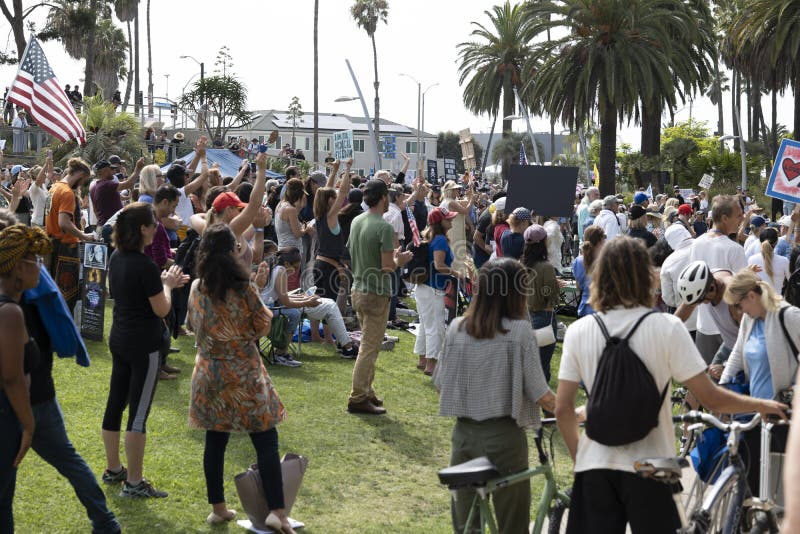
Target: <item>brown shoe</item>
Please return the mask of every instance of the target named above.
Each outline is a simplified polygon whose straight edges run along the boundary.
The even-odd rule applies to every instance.
[[[167,373],[172,374],[178,374],[182,371],[180,369],[166,364],[161,367],[161,370]]]
[[[380,407],[383,406],[384,400],[376,396],[373,396],[368,399],[374,406]]]
[[[159,373],[158,379],[161,380],[175,380],[178,376],[170,374],[163,370],[160,370]]]
[[[359,413],[373,415],[381,415],[386,413],[386,409],[373,404],[368,399],[359,403],[349,402],[347,408],[348,412],[353,413]]]

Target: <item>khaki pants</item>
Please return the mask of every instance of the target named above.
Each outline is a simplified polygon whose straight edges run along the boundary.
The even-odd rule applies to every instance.
[[[353,403],[360,403],[375,395],[372,385],[374,380],[375,365],[385,332],[388,317],[390,297],[355,291],[352,294],[352,304],[358,318],[362,331],[361,343],[358,356],[352,373],[352,388],[349,401]]]
[[[451,440],[451,458],[450,465],[456,465],[486,455],[497,468],[501,475],[509,475],[528,469],[528,453],[527,438],[524,430],[517,426],[516,421],[510,417],[502,417],[478,422],[473,420],[458,418],[453,430]],[[527,534],[530,521],[531,486],[527,481],[496,490],[492,497],[500,534]],[[478,520],[467,530],[466,520],[475,494],[474,489],[460,489],[452,493],[451,509],[454,532],[459,534],[476,531],[479,527]]]

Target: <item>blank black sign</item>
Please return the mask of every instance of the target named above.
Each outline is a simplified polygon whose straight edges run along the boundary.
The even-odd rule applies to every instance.
[[[548,217],[570,217],[574,208],[574,201],[579,169],[575,167],[524,165],[511,165],[507,189],[506,213],[510,213],[514,209],[521,206],[531,209],[537,215]]]

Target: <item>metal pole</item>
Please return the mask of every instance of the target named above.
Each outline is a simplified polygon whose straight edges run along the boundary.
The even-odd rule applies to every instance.
[[[420,172],[424,174],[424,172],[421,167],[421,134],[420,130],[421,126],[421,85],[418,81],[418,98],[417,121],[417,156],[416,167]]]
[[[382,166],[380,156],[375,138],[371,121],[368,110],[359,85],[355,76],[354,72],[348,59],[345,59],[346,64],[353,80],[363,111],[366,121],[370,140],[373,150],[376,165],[375,169],[376,173]]]
[[[744,192],[747,188],[747,179],[746,156],[744,134],[742,130],[741,125],[738,105],[735,105],[733,110],[739,133],[739,138],[741,162],[741,187]]]
[[[205,128],[205,113],[204,90],[204,64],[202,61],[200,64],[200,81],[201,85],[200,90],[200,109],[201,107],[200,116],[200,120],[201,124],[198,125],[198,129]]]
[[[533,147],[535,161],[537,165],[541,165],[537,145],[532,130],[528,113],[526,108],[523,104],[519,95],[516,87],[514,87],[513,90],[518,106],[523,113],[526,123],[527,131]]]
[[[587,148],[584,133],[582,128],[578,128],[578,133],[582,151],[585,159],[586,171],[587,187],[591,187],[592,185],[590,177],[589,161]]]

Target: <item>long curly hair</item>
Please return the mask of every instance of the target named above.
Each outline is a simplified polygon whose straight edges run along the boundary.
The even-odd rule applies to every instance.
[[[217,222],[207,227],[203,235],[198,248],[196,268],[197,277],[200,281],[200,288],[214,300],[225,301],[228,290],[239,291],[244,291],[250,281],[249,273],[236,254],[236,238],[228,226]]]

